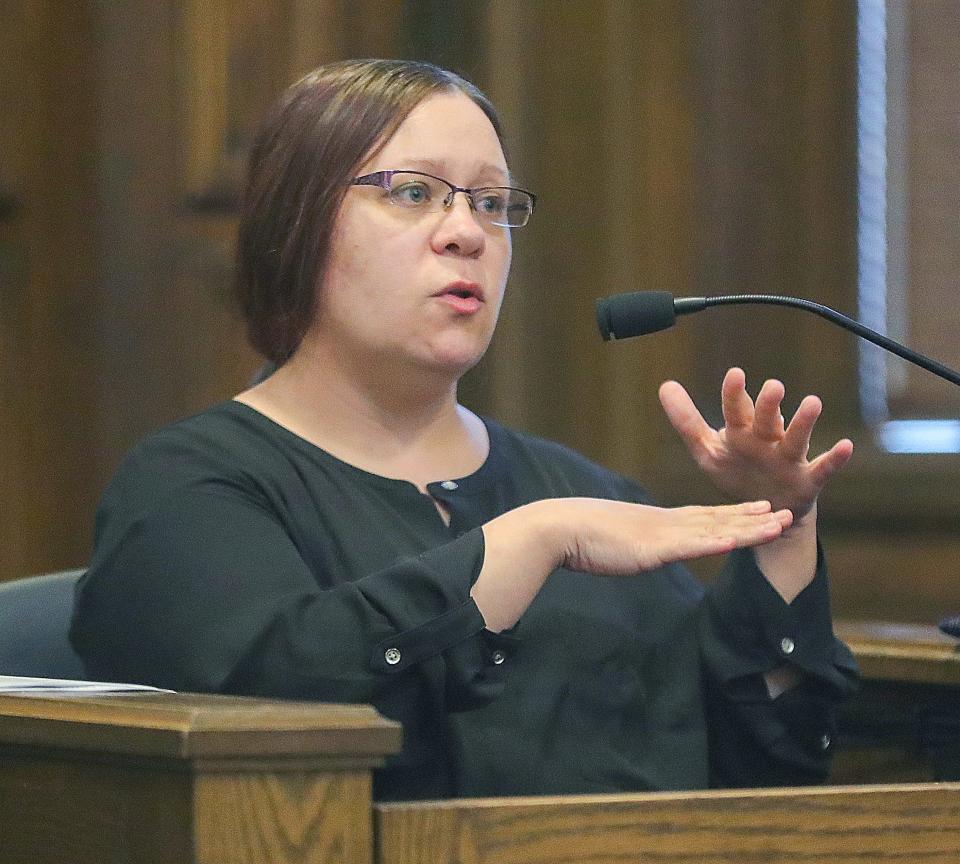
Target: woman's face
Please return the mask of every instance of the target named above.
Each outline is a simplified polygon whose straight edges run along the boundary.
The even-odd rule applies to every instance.
[[[373,371],[441,373],[454,380],[480,360],[491,339],[502,300],[511,259],[510,229],[483,224],[472,210],[466,195],[458,193],[449,209],[415,214],[390,202],[383,188],[355,185],[348,190],[336,222],[328,265],[318,295],[317,312],[309,338]],[[436,94],[419,103],[381,150],[358,168],[357,176],[384,170],[411,169],[442,177],[458,187],[498,186],[510,183],[505,158],[494,128],[482,110],[461,92]]]

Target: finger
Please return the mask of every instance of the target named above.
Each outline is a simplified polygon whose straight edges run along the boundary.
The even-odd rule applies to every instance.
[[[684,524],[693,535],[729,536],[744,532],[750,533],[759,530],[761,526],[768,522],[775,522],[782,528],[789,527],[794,517],[788,508],[773,512],[770,501],[762,500],[731,505],[691,506],[678,508],[677,513],[681,517],[676,524]]]
[[[775,517],[779,519],[782,529],[785,530],[793,525],[794,517],[793,512],[789,509],[782,509],[774,513]]]
[[[773,512],[769,501],[759,501],[736,505],[729,505],[717,508],[711,508],[710,518],[718,526],[717,530],[722,533],[724,524],[728,524],[740,528],[754,529],[758,524],[768,521],[776,521],[782,529],[789,528],[793,521],[793,512],[786,508]]]
[[[806,458],[809,449],[811,436],[815,425],[822,412],[822,401],[817,397],[809,394],[801,402],[785,431],[781,444],[782,451],[787,458],[796,461],[801,461]]]
[[[716,522],[722,520],[747,519],[772,512],[772,506],[770,500],[757,500],[734,504],[714,505],[687,505],[671,509],[675,512],[685,514],[690,521],[707,522]]]
[[[717,533],[717,537],[732,544],[732,548],[744,548],[766,543],[780,536],[785,529],[784,516],[772,513],[761,516],[755,516],[745,520],[741,519],[729,524],[724,525]],[[706,536],[703,542],[708,542],[710,536]]]
[[[742,428],[752,425],[754,414],[754,405],[745,388],[745,375],[742,369],[733,367],[726,374],[721,387],[722,409],[726,428]]]
[[[819,456],[810,463],[810,474],[812,482],[819,488],[823,487],[830,479],[834,475],[848,463],[853,454],[854,444],[848,439],[843,439],[838,442],[827,452]]]
[[[716,433],[704,419],[686,390],[677,381],[667,381],[659,388],[658,395],[662,406],[669,421],[691,451],[695,456],[702,448],[704,439]]]
[[[780,441],[784,435],[784,419],[780,409],[785,392],[783,384],[779,381],[772,379],[764,383],[756,399],[753,423],[754,434],[761,439],[767,441]]]
[[[750,513],[765,513],[772,510],[772,506],[770,500],[758,500],[756,501],[750,501],[728,506],[735,510]]]
[[[742,534],[742,542],[738,545],[742,546],[763,544],[778,537],[793,524],[793,514],[788,508],[767,514],[750,525],[748,530]]]
[[[730,518],[718,518],[720,508],[706,508],[713,510],[712,517],[703,522],[699,529],[686,534],[684,538],[668,556],[668,560],[687,560],[700,557],[728,552],[736,548],[743,548],[766,543],[780,536],[785,527],[783,514],[723,514]]]

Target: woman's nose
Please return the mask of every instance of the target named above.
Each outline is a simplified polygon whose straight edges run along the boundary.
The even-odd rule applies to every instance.
[[[440,248],[466,255],[475,255],[482,252],[485,242],[485,228],[466,193],[454,193],[450,204],[445,207],[434,239]]]

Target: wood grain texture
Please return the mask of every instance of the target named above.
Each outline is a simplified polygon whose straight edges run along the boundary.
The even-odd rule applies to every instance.
[[[960,784],[932,785],[905,786],[656,794],[627,796],[483,800],[378,806],[375,811],[379,864],[624,864],[628,862],[656,862],[660,864],[718,864],[724,862],[778,864],[859,864],[894,861],[922,864],[955,864],[960,854]]]
[[[0,774],[0,859],[6,864],[157,864],[192,861],[191,792],[192,777],[188,774],[93,761],[83,761],[49,753],[13,754],[6,750],[1,757],[3,770]]]
[[[836,750],[830,778],[832,783],[911,782],[960,779],[955,766],[960,747],[957,737],[960,726],[950,719],[960,716],[960,659],[956,642],[931,625],[849,620],[835,622],[834,631],[855,654],[863,680],[855,697],[841,708]]]
[[[869,530],[843,530],[827,525],[823,532],[823,542],[827,553],[834,612],[840,618],[882,620],[932,624],[949,614],[960,612],[960,597],[957,590],[957,562],[960,558],[960,538],[955,529],[935,531],[900,529],[895,525]]]
[[[865,678],[948,685],[960,685],[960,652],[957,640],[942,633],[935,626],[888,622],[844,620],[835,622],[835,634],[848,645],[856,656],[862,674]]]
[[[7,864],[269,864],[367,864],[372,858],[371,809],[372,767],[399,747],[399,728],[366,706],[306,704],[237,697],[152,694],[96,697],[0,697],[0,862]]]
[[[3,118],[0,151],[4,178],[22,205],[14,220],[0,227],[0,493],[4,504],[0,520],[0,578],[31,572],[15,569],[36,560],[58,568],[72,566],[86,555],[89,518],[95,499],[96,439],[85,419],[98,394],[89,370],[96,366],[94,167],[91,157],[97,136],[89,114],[93,102],[92,59],[96,50],[90,31],[90,3],[57,4],[45,0],[5,3],[0,8],[0,53],[5,58],[0,75]]]
[[[960,104],[955,96],[960,85],[960,67],[955,60],[960,49],[960,18],[955,0],[928,0],[901,3],[906,24],[903,64],[906,69],[906,91],[902,97],[902,109],[907,112],[904,153],[893,157],[904,160],[906,181],[906,236],[898,239],[906,246],[907,274],[903,289],[907,296],[906,338],[911,346],[956,369],[960,364],[960,342],[956,337],[960,316],[957,305],[957,274],[960,262],[960,210],[957,206],[957,190],[960,185]],[[960,408],[960,391],[920,369],[903,364],[904,381],[900,387],[890,387],[893,417],[956,417]]]
[[[122,694],[96,697],[0,696],[0,744],[43,747],[180,760],[253,759],[333,759],[345,757],[352,763],[365,758],[369,765],[378,764],[383,756],[400,748],[400,725],[384,719],[370,706],[287,702],[241,697],[187,694]]]
[[[195,792],[196,833],[196,859],[199,864],[272,864],[276,862],[295,864],[367,864],[372,858],[372,833],[370,807],[371,783],[369,772],[341,772],[334,775],[299,773],[245,775],[217,774],[198,779]]]

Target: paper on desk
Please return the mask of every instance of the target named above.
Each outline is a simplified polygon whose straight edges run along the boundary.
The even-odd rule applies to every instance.
[[[0,675],[0,693],[60,693],[81,694],[112,693],[145,691],[170,693],[174,691],[139,684],[99,682],[78,680]]]

